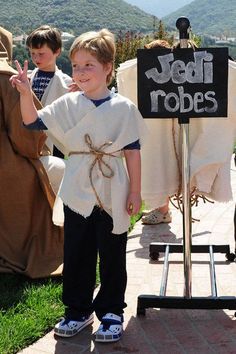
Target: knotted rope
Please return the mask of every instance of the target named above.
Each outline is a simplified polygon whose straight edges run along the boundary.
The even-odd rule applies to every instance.
[[[100,198],[96,190],[94,185],[92,176],[93,170],[96,164],[98,164],[98,167],[104,178],[111,178],[114,176],[114,172],[108,163],[107,163],[103,160],[103,156],[106,156],[117,157],[117,156],[110,153],[105,152],[104,149],[112,145],[112,142],[107,142],[103,144],[99,147],[98,148],[93,145],[91,138],[89,134],[85,134],[84,138],[85,142],[89,149],[89,151],[71,151],[68,155],[68,156],[75,155],[93,155],[94,159],[91,164],[89,170],[89,177],[91,186],[95,194],[98,204],[101,209],[104,209]],[[105,173],[104,167],[106,167],[108,171],[106,172]]]
[[[177,161],[177,165],[179,178],[178,188],[177,193],[169,197],[169,199],[172,205],[183,213],[183,197],[181,193],[182,189],[182,177],[181,164],[179,156],[177,150],[175,135],[176,135],[175,128],[175,119],[172,119],[172,136],[175,155]],[[208,202],[213,203],[215,203],[214,202],[208,199],[208,198],[201,194],[197,194],[197,188],[195,187],[194,186],[190,192],[190,205],[191,207],[196,206],[198,206],[199,200],[200,199],[202,199],[204,203]],[[193,218],[192,217],[192,221],[200,221],[199,219]]]

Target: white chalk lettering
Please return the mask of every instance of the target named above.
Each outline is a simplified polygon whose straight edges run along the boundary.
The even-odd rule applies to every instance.
[[[180,105],[178,95],[174,93],[168,93],[165,98],[164,101],[164,105],[169,112],[174,112],[178,111]],[[171,107],[170,103],[170,99],[172,103],[175,99],[175,106],[173,107]]]
[[[172,53],[165,55],[157,56],[157,60],[159,63],[162,71],[160,73],[155,66],[144,73],[148,79],[151,79],[155,82],[159,84],[167,83],[170,79],[174,84],[182,84],[186,82],[191,83],[213,83],[213,54],[209,53],[206,51],[195,51],[193,53],[194,61],[191,61],[186,64],[181,60],[174,60],[174,54]]]
[[[213,113],[217,111],[218,107],[218,103],[215,98],[214,98],[210,96],[215,96],[215,92],[213,91],[209,91],[207,92],[206,92],[205,96],[206,100],[207,100],[213,103],[212,107],[206,107],[205,110],[207,113]]]
[[[181,84],[186,82],[186,75],[185,68],[185,64],[184,62],[180,60],[177,60],[172,64],[171,69],[171,75],[173,83]]]
[[[151,112],[158,112],[159,110],[159,102],[158,97],[161,96],[166,96],[165,92],[162,90],[156,90],[158,91],[154,91],[150,92],[151,102]]]
[[[153,81],[159,84],[165,83],[169,81],[171,77],[171,71],[170,62],[174,60],[174,56],[173,53],[168,54],[156,57],[161,65],[162,71],[163,72],[159,73],[156,67],[153,68],[145,72],[145,76],[146,75],[148,79],[153,79]]]
[[[209,62],[213,60],[213,55],[210,53],[205,52],[207,51],[202,51],[198,52],[194,52],[194,57],[195,61],[193,62],[189,62],[186,67],[186,81],[190,83],[212,83],[213,81],[213,68],[212,63],[204,63],[204,60],[205,61]]]
[[[186,113],[192,110],[194,105],[193,102],[192,96],[190,94],[186,93],[184,93],[184,90],[182,86],[178,87],[178,88],[180,100],[180,112],[182,113]],[[187,106],[186,108],[185,104],[186,102]]]
[[[204,112],[204,108],[199,108],[198,105],[204,102],[204,96],[202,92],[197,92],[196,94],[195,92],[194,101],[194,111],[197,113],[202,113]]]
[[[175,113],[177,112],[182,114],[187,113],[193,111],[197,113],[202,113],[206,112],[208,113],[212,113],[216,112],[218,108],[218,104],[215,98],[214,99],[215,93],[214,91],[208,91],[204,94],[201,92],[194,92],[193,96],[189,93],[184,92],[183,86],[178,86],[178,93],[170,92],[166,94],[164,90],[159,90],[150,92],[151,106],[151,112],[161,112],[163,109],[171,113]]]

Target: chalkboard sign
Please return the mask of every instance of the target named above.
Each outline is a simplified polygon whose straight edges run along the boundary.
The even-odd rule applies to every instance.
[[[154,49],[141,49],[137,51],[138,74],[138,106],[141,113],[144,118],[205,117],[227,117],[227,112],[228,67],[228,48],[199,48],[195,50],[188,48],[174,50],[162,48],[156,48]]]

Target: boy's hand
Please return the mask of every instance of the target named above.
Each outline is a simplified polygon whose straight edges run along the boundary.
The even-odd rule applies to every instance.
[[[27,76],[28,66],[28,62],[29,61],[25,60],[23,69],[23,71],[21,66],[17,60],[15,60],[15,64],[18,72],[18,74],[11,76],[10,81],[12,86],[17,88],[18,91],[22,94],[31,90],[29,81]]]
[[[142,200],[141,199],[141,194],[137,192],[130,192],[128,196],[127,201],[126,208],[129,215],[134,215],[138,213],[141,207]]]
[[[74,82],[72,82],[68,87],[68,92],[75,92],[80,91],[80,89],[78,85]]]

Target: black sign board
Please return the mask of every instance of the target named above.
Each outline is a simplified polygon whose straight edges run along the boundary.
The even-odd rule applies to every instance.
[[[141,49],[137,51],[138,69],[138,106],[140,111],[144,118],[203,117],[227,117],[227,111],[228,68],[228,48],[199,48],[195,50],[190,48],[176,49],[154,48],[156,49]]]

